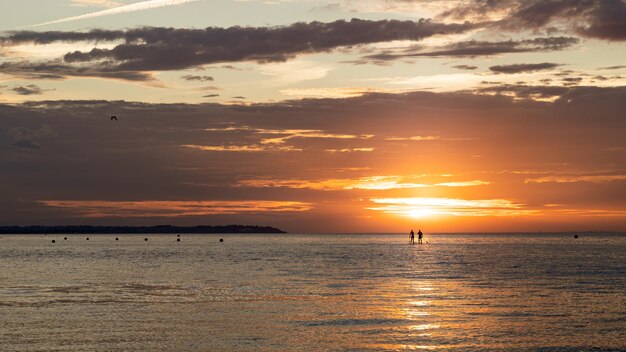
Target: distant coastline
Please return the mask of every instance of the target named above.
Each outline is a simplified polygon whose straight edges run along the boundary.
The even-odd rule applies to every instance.
[[[183,226],[162,225],[154,226],[101,226],[79,225],[55,226],[0,226],[0,234],[166,234],[170,233],[185,234],[226,233],[287,233],[275,227],[265,226],[237,225],[232,224],[228,225],[213,226],[207,225],[191,226],[187,227]]]

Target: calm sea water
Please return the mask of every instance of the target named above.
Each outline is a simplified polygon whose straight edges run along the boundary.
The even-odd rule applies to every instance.
[[[626,235],[584,235],[575,240],[571,234],[554,235],[427,235],[428,245],[409,245],[407,235],[183,235],[178,243],[175,235],[121,235],[118,242],[110,235],[68,235],[67,241],[61,236],[1,236],[0,243],[0,351],[393,351],[397,350],[546,351],[626,350]]]

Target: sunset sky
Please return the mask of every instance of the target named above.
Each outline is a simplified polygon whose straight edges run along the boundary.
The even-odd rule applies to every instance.
[[[153,225],[242,224],[275,226],[290,232],[407,232],[411,227],[429,232],[626,230],[626,1],[617,0],[365,0],[359,1],[325,0],[2,0],[0,10],[0,225]]]

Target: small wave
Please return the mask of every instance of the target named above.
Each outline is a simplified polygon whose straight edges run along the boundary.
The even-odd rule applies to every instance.
[[[388,325],[395,325],[406,324],[410,322],[410,320],[402,319],[395,319],[373,318],[368,319],[342,319],[319,321],[313,321],[307,322],[303,325],[312,327],[315,326],[365,326]]]

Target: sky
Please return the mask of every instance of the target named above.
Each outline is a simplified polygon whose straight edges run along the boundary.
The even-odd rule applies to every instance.
[[[274,226],[290,232],[313,233],[407,233],[412,228],[428,232],[625,231],[626,220],[626,2],[621,0],[345,0],[3,0],[0,4],[0,184],[0,225],[209,225],[238,224]]]

